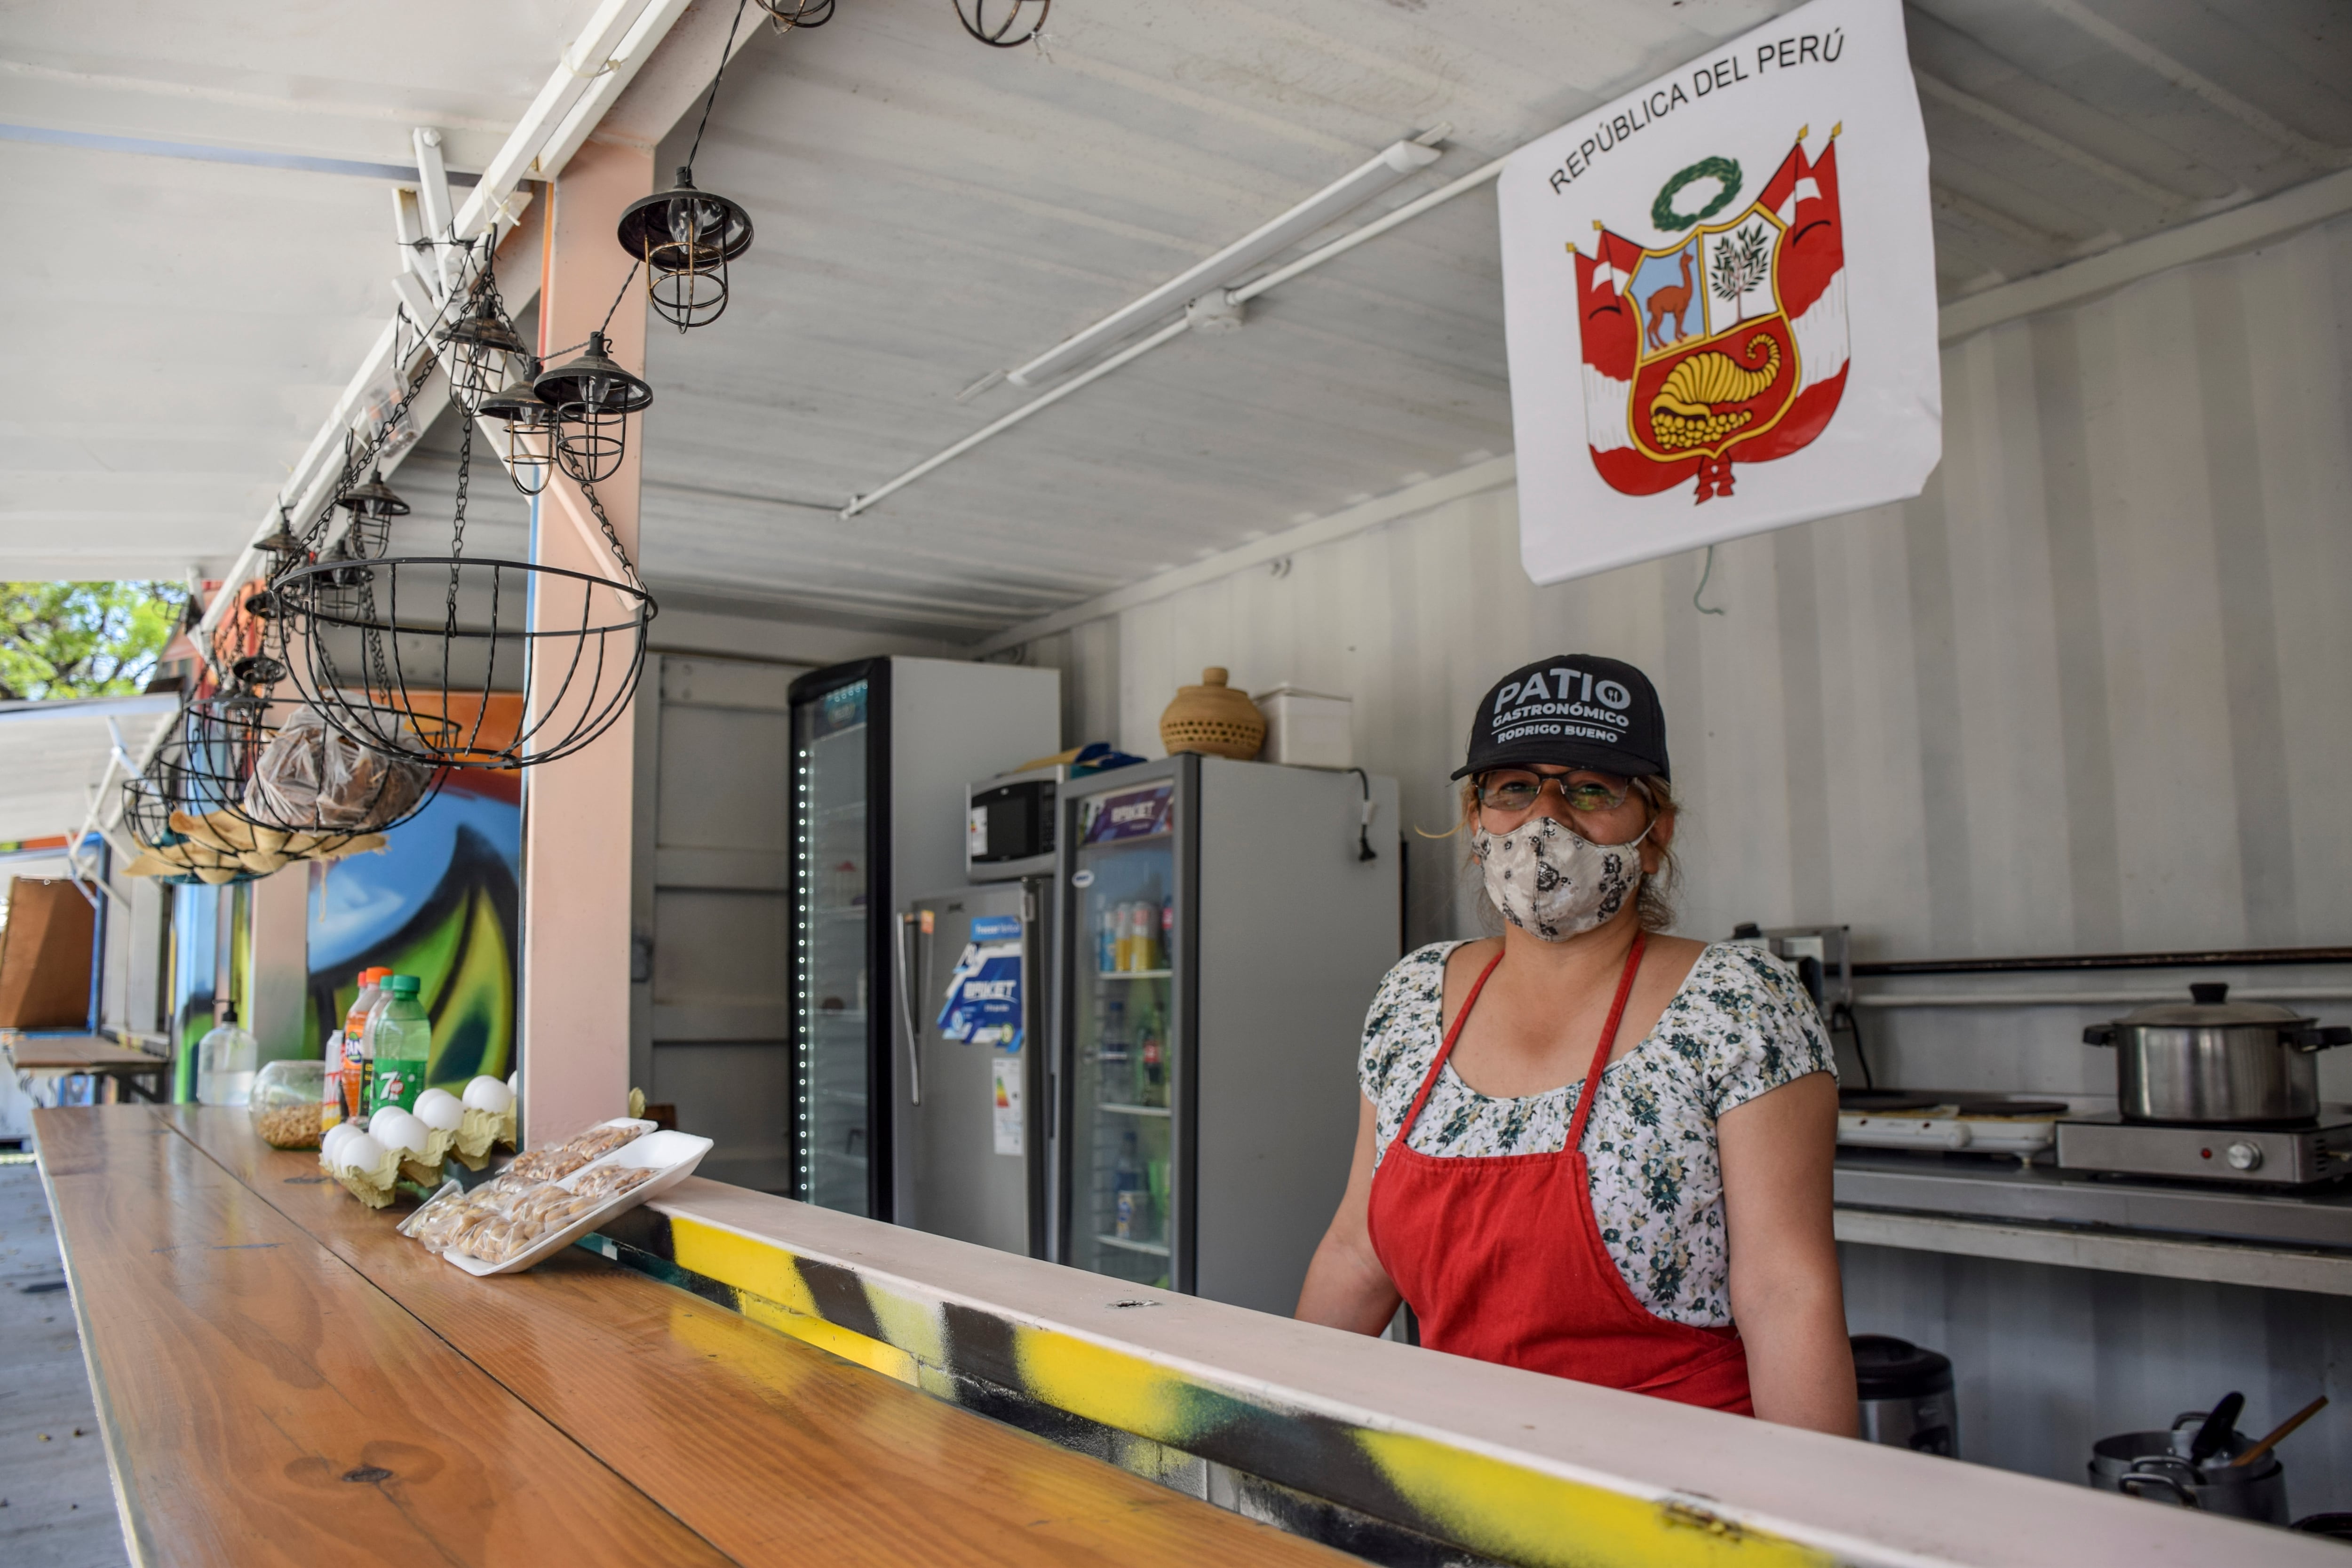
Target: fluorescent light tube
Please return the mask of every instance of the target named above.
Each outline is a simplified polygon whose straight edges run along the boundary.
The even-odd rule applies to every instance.
[[[1414,173],[1438,161],[1439,149],[1401,140],[1321,191],[1142,297],[1068,338],[1004,377],[1014,385],[1031,387],[1097,354],[1211,290],[1229,287],[1244,274]]]

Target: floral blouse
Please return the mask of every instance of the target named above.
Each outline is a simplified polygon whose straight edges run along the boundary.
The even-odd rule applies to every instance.
[[[1637,1300],[1660,1318],[1705,1327],[1729,1325],[1728,1265],[1716,1121],[1725,1111],[1809,1073],[1835,1070],[1832,1045],[1814,1005],[1790,965],[1756,947],[1718,942],[1706,947],[1647,1037],[1608,1068],[1585,1133],[1592,1205],[1603,1242]],[[1360,1087],[1376,1109],[1376,1160],[1385,1155],[1443,1041],[1440,1025],[1445,961],[1460,942],[1444,942],[1416,950],[1388,972],[1368,1015],[1360,1058]],[[1490,1098],[1467,1086],[1448,1062],[1413,1127],[1409,1147],[1433,1157],[1555,1152],[1563,1148],[1582,1083],[1520,1098]]]

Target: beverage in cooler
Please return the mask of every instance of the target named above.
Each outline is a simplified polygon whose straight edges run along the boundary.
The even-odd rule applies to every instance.
[[[1355,1055],[1364,1014],[1381,974],[1401,952],[1401,867],[1393,782],[1359,775],[1181,755],[1065,785],[1059,929],[1063,964],[1058,1258],[1067,1263],[1115,1278],[1286,1313],[1344,1186],[1356,1124]],[[1387,847],[1366,861],[1360,832],[1368,802]]]

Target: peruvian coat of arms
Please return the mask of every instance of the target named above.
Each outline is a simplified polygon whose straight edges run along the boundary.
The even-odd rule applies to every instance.
[[[1646,248],[1596,224],[1597,255],[1576,253],[1588,442],[1594,467],[1613,489],[1634,496],[1657,495],[1696,476],[1696,502],[1733,493],[1733,462],[1759,463],[1789,456],[1812,442],[1837,411],[1849,368],[1845,287],[1833,130],[1820,159],[1808,160],[1802,129],[1787,157],[1748,205],[1722,222],[1740,194],[1744,174],[1734,159],[1713,156],[1679,172],[1660,191],[1649,215],[1654,226],[1679,239]]]

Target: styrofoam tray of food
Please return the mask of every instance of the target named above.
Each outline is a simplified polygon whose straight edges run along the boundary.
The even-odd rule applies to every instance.
[[[714,1144],[709,1138],[658,1129],[650,1121],[621,1118],[600,1124],[563,1144],[547,1146],[519,1156],[498,1179],[467,1192],[447,1186],[399,1227],[457,1267],[478,1277],[522,1271],[573,1243],[614,1215],[667,1191],[689,1175]]]

